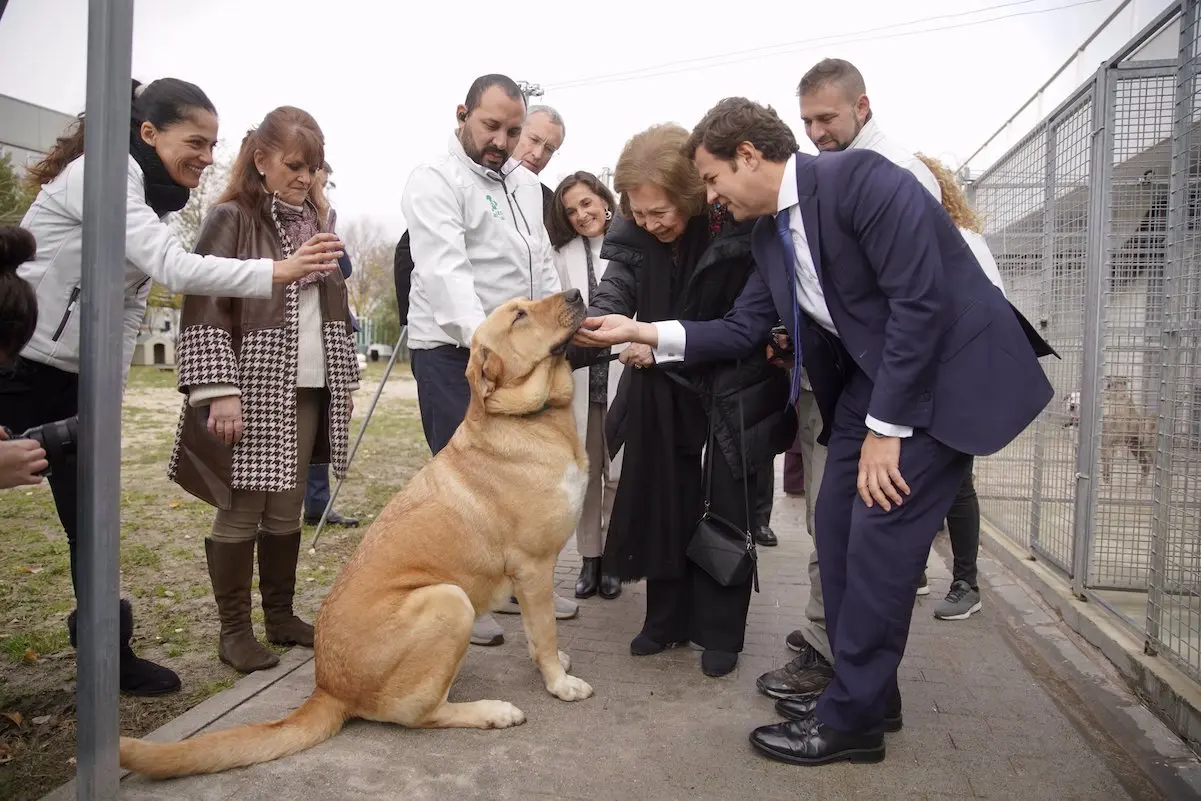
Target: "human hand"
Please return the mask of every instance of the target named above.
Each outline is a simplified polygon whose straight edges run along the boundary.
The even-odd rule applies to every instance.
[[[344,245],[336,234],[328,233],[321,233],[314,236],[298,249],[287,260],[274,262],[273,282],[277,284],[289,284],[313,272],[329,272],[338,268],[338,260],[343,254]]]
[[[885,512],[890,511],[894,502],[899,507],[902,503],[901,491],[907,496],[911,491],[899,470],[899,460],[901,439],[897,437],[879,437],[869,431],[861,449],[857,482],[857,487],[860,497],[869,509],[877,502]]]
[[[787,353],[790,348],[790,337],[786,334],[781,334],[773,333],[766,348],[766,357],[768,362],[778,367],[787,368],[793,367],[793,360],[789,357],[782,356],[781,353]]]
[[[44,449],[34,440],[29,439],[9,440],[5,431],[0,427],[0,490],[20,486],[40,485],[43,479],[39,474],[49,467]]]
[[[243,422],[241,400],[239,396],[233,395],[215,399],[210,403],[207,427],[209,433],[225,444],[232,445],[240,441],[243,431]]]
[[[612,314],[599,317],[589,318],[585,320],[573,339],[574,344],[586,347],[605,347],[639,341],[641,330],[638,323],[622,315]]]
[[[636,343],[630,345],[619,353],[619,361],[625,365],[631,365],[636,369],[641,369],[650,366],[654,366],[655,362],[651,347],[644,344]]]

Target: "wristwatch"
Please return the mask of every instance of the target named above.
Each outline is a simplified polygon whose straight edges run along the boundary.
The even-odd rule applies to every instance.
[[[879,432],[872,429],[868,429],[871,434],[875,437],[880,439],[887,438],[887,435]]]

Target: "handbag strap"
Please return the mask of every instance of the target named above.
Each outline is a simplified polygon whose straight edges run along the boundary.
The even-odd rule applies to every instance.
[[[743,392],[739,390],[738,395],[739,421],[739,449],[741,460],[745,518],[746,524],[745,529],[748,554],[752,561],[753,590],[759,593],[759,585],[757,567],[757,551],[754,540],[753,533],[754,523],[751,517],[749,500],[750,484],[750,478],[747,469],[745,434],[746,436],[743,402]]]
[[[757,552],[753,535],[753,522],[750,515],[749,490],[750,483],[746,460],[744,407],[743,392],[738,391],[739,436],[738,443],[741,463],[745,520],[746,524],[743,528],[746,538],[746,549],[752,560],[754,591],[759,592],[759,584],[757,570]],[[715,422],[717,410],[717,396],[710,390],[710,400],[709,429],[705,452],[704,477],[705,488],[704,493],[704,513],[709,515],[711,504],[713,461],[716,457],[715,450]]]

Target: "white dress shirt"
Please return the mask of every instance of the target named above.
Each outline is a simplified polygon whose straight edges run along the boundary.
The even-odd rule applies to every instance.
[[[796,178],[796,154],[789,157],[785,167],[778,196],[777,213],[787,211],[796,259],[797,295],[800,308],[826,330],[838,337],[838,332],[832,320],[817,273],[800,212]],[[686,344],[686,333],[679,321],[654,322],[658,335],[658,346],[652,350],[657,364],[683,361]],[[887,423],[868,415],[865,420],[868,429],[887,436],[908,437],[913,433],[912,427]]]

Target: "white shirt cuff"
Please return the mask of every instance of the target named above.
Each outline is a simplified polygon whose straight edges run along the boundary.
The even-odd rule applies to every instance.
[[[913,435],[913,427],[886,423],[868,415],[866,418],[865,423],[868,429],[890,437],[907,438]]]
[[[651,350],[656,364],[683,362],[686,342],[686,332],[680,322],[675,320],[652,322],[658,333],[658,346]]]

